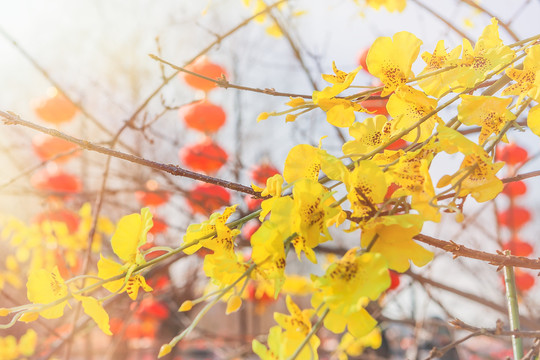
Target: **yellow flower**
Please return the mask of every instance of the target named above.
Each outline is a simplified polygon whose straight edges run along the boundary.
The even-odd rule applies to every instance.
[[[426,62],[426,66],[419,76],[447,67],[456,66],[461,50],[461,46],[456,47],[448,54],[444,45],[444,40],[440,40],[432,54],[425,52],[421,55],[422,59]],[[450,89],[450,85],[459,75],[459,71],[454,69],[430,76],[418,82],[419,85],[426,94],[438,98]]]
[[[423,224],[423,219],[421,215],[409,214],[379,217],[374,219],[364,226],[362,233],[361,244],[364,247],[372,246],[370,252],[379,253],[387,260],[389,268],[399,272],[405,272],[409,267],[409,259],[417,266],[423,266],[430,262],[434,254],[416,243],[411,239],[421,231]]]
[[[519,95],[518,106],[526,95],[537,101],[540,101],[540,45],[535,45],[526,50],[527,54],[523,62],[523,70],[519,70],[514,68],[507,69],[506,74],[517,83],[509,86],[503,90],[502,95]]]
[[[321,91],[314,91],[312,97],[314,104],[318,105],[321,109],[327,113],[327,121],[331,124],[338,127],[348,127],[352,125],[355,119],[354,111],[361,112],[368,112],[359,104],[342,98],[336,99],[335,97],[349,87],[357,74],[361,67],[357,68],[350,73],[346,73],[337,69],[333,61],[333,68],[335,75],[329,75],[323,74],[322,78],[334,85],[325,88]]]
[[[305,178],[314,180],[318,179],[321,168],[321,162],[318,149],[312,146],[305,144],[301,144],[295,146],[290,150],[286,159],[283,174],[284,179],[289,184],[299,179]]]
[[[369,299],[375,300],[390,286],[390,279],[385,259],[380,254],[372,253],[366,253],[358,255],[359,248],[352,248],[337,262],[329,266],[324,276],[320,277],[312,276],[315,286],[319,291],[312,296],[312,307],[317,308],[323,301],[328,307],[329,311],[324,321],[324,326],[329,330],[335,333],[341,333],[347,328],[354,336],[359,337],[367,334],[375,327],[376,322],[364,308]]]
[[[213,213],[208,220],[200,224],[193,224],[188,226],[186,234],[183,239],[183,243],[186,244],[198,241],[196,244],[185,249],[184,252],[189,255],[194,253],[202,247],[207,248],[216,252],[233,252],[234,242],[234,238],[241,232],[237,229],[231,230],[226,224],[228,219],[236,210],[237,205],[227,207],[222,213]]]
[[[339,360],[344,360],[348,359],[348,355],[357,357],[363,353],[365,348],[369,348],[378,349],[382,344],[382,338],[380,329],[376,327],[368,334],[358,338],[356,338],[349,333],[345,333],[342,337],[339,345],[335,355],[337,355]]]
[[[388,141],[392,134],[393,133],[392,126],[394,122],[388,121],[386,117],[382,115],[377,115],[373,118],[368,118],[361,123],[359,122],[354,123],[349,129],[349,134],[356,140],[349,141],[343,145],[342,150],[345,155],[357,154],[366,154]],[[359,156],[353,156],[352,159],[355,160]]]
[[[282,186],[284,181],[283,177],[279,174],[275,174],[267,179],[266,184],[266,188],[261,188],[254,184],[250,185],[255,191],[260,192],[262,197],[270,196],[277,197],[281,196]]]
[[[351,173],[349,180],[346,184],[348,192],[347,198],[351,204],[351,208],[353,212],[351,216],[351,221],[358,223],[364,223],[374,216],[378,210],[377,205],[383,202],[387,189],[387,185],[384,173],[374,161],[364,160],[357,165]]]
[[[126,291],[129,297],[134,301],[137,297],[139,288],[143,287],[143,290],[147,292],[152,291],[152,289],[146,282],[143,276],[138,274],[133,276],[129,272],[130,269],[127,269],[128,275],[130,275],[128,280],[122,279],[107,282],[102,286],[111,292],[116,293],[122,291]],[[107,279],[126,273],[126,267],[102,256],[98,262],[98,278]],[[133,269],[132,265],[131,269]]]
[[[366,4],[371,7],[377,10],[379,10],[381,6],[385,7],[389,12],[393,12],[395,11],[402,12],[406,6],[406,0],[366,0]]]
[[[221,288],[225,286],[230,285],[240,278],[248,269],[249,265],[242,260],[243,256],[232,253],[217,253],[206,255],[204,259],[203,269],[206,275],[211,278],[213,283]]]
[[[505,46],[499,36],[497,19],[493,18],[490,25],[486,26],[473,50],[471,43],[466,39],[463,40],[463,51],[462,60],[458,62],[459,68],[456,69],[460,75],[458,79],[452,84],[453,92],[460,92],[466,89],[471,88],[485,79],[490,72],[497,72],[501,70],[503,66],[507,64],[513,59],[515,52],[507,46]]]
[[[314,263],[316,263],[315,253],[312,249],[321,243],[331,239],[327,226],[327,221],[339,213],[340,209],[337,207],[329,207],[334,202],[331,193],[325,189],[322,185],[315,181],[307,179],[297,181],[293,189],[293,195],[294,203],[291,215],[291,232],[297,235],[292,239],[298,258],[303,250],[307,258]],[[271,211],[275,214],[275,208]]]
[[[261,359],[286,359],[294,354],[311,330],[311,325],[310,318],[313,313],[312,309],[301,310],[292,300],[288,295],[286,301],[287,308],[291,315],[287,315],[278,313],[274,313],[274,318],[279,325],[271,328],[269,332],[268,341],[269,349],[255,339],[252,344],[253,350]],[[298,355],[297,359],[318,359],[317,349],[320,344],[319,338],[314,334]]]
[[[395,163],[389,167],[388,171],[385,173],[388,183],[394,183],[399,186],[392,196],[394,198],[412,195],[411,204],[412,208],[418,211],[423,216],[425,220],[431,220],[436,222],[440,220],[440,214],[436,206],[435,192],[429,171],[429,167],[435,154],[439,153],[439,147],[433,138],[429,143],[425,145],[420,149],[401,154]],[[430,205],[432,201],[435,205]]]
[[[481,126],[481,131],[479,137],[479,143],[483,145],[491,134],[499,134],[506,123],[515,119],[515,115],[506,108],[512,103],[512,98],[503,99],[492,96],[483,96],[461,95],[462,102],[458,107],[458,120],[466,125],[476,125]]]
[[[265,221],[251,237],[252,253],[252,259],[256,266],[254,273],[264,280],[272,280],[274,287],[274,297],[279,293],[285,281],[285,274],[286,258],[284,246],[284,239],[287,237],[273,221]]]
[[[394,34],[393,38],[387,37],[379,37],[372,45],[366,59],[367,65],[370,73],[378,78],[383,82],[384,86],[381,96],[388,95],[399,87],[403,85],[414,76],[412,69],[412,65],[418,56],[422,42],[415,36],[408,32],[405,31]]]
[[[60,300],[68,295],[68,290],[60,274],[57,266],[55,266],[52,271],[52,272],[42,269],[30,272],[27,284],[27,296],[30,301],[35,304],[48,304]],[[47,309],[39,311],[39,314],[45,318],[50,319],[62,317],[65,306],[69,303],[65,300]]]
[[[467,139],[466,137],[454,130],[440,125],[437,130],[440,133],[438,137],[441,145],[441,149],[450,154],[457,152],[463,153],[465,157],[458,171],[452,175],[444,175],[440,180],[436,187],[443,187],[450,184],[456,188],[457,197],[463,197],[470,194],[479,202],[484,202],[492,199],[502,191],[503,185],[501,181],[496,177],[496,173],[504,166],[503,162],[493,164],[490,157],[481,146]]]
[[[389,113],[395,120],[394,128],[397,130],[402,130],[410,127],[415,124],[421,119],[437,108],[437,100],[429,98],[422,92],[414,89],[408,86],[400,86],[390,98],[387,104],[387,109]],[[424,142],[432,133],[436,123],[441,123],[442,121],[438,115],[434,114],[410,132],[402,137],[404,140],[412,142]]]
[[[146,291],[152,291],[151,287],[147,285],[143,276],[138,274],[132,275],[135,268],[146,263],[144,257],[138,249],[147,242],[147,233],[153,227],[152,215],[148,208],[143,208],[140,214],[133,214],[125,216],[118,222],[116,230],[111,240],[112,248],[114,252],[123,262],[122,264],[117,263],[102,256],[98,262],[98,278],[106,279],[126,273],[125,280],[117,280],[104,284],[105,288],[112,292],[122,291],[126,290],[129,296],[135,301],[140,286]]]

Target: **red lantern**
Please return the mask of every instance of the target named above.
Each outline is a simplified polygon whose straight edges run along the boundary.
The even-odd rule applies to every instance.
[[[531,215],[529,211],[525,208],[518,206],[514,206],[499,214],[498,215],[498,219],[501,224],[515,230],[520,228],[531,220]]]
[[[169,310],[167,306],[151,297],[147,298],[144,298],[140,303],[136,311],[135,312],[135,316],[139,318],[150,318],[162,320],[166,319],[169,315]]]
[[[517,289],[518,289],[522,292],[528,291],[529,290],[534,286],[535,282],[535,277],[529,273],[516,268],[515,271],[515,281]]]
[[[170,197],[170,193],[159,189],[159,184],[154,180],[148,180],[145,185],[146,190],[139,190],[134,193],[137,199],[142,205],[155,207],[160,206],[168,202]]]
[[[185,67],[190,71],[204,76],[216,80],[226,74],[225,70],[220,66],[211,62],[206,56],[202,56],[197,59],[192,63]],[[217,84],[211,81],[184,72],[183,71],[181,75],[188,85],[196,89],[202,90],[207,92],[217,87]]]
[[[400,138],[398,140],[386,147],[386,149],[391,150],[397,150],[406,148],[409,145],[408,142]]]
[[[528,256],[532,254],[533,252],[533,247],[528,243],[519,239],[520,238],[513,238],[512,240],[503,244],[503,250],[510,250],[511,254],[517,256]]]
[[[400,283],[400,274],[392,270],[388,270],[390,275],[391,283],[389,289],[389,290],[393,290],[399,287]]]
[[[153,227],[148,231],[152,234],[155,235],[157,234],[166,232],[168,228],[167,224],[163,221],[158,218],[153,217]]]
[[[528,157],[527,151],[523,148],[519,146],[514,143],[511,143],[503,147],[498,147],[496,154],[496,158],[497,160],[506,162],[508,164],[513,165],[527,161]]]
[[[367,62],[366,61],[368,53],[370,49],[369,47],[366,47],[359,52],[358,57],[358,65],[362,66],[362,69],[368,73],[369,73],[367,66]]]
[[[382,115],[387,116],[388,114],[386,107],[388,101],[387,97],[386,99],[368,99],[361,102],[360,105],[369,111],[371,114],[376,115]],[[380,91],[372,94],[372,95],[377,96],[378,96],[382,93]]]
[[[220,208],[229,204],[230,200],[230,193],[224,188],[215,184],[200,183],[191,190],[186,198],[189,206],[193,214],[199,213],[208,216]]]
[[[33,149],[36,154],[41,160],[46,161],[51,159],[60,154],[65,153],[72,152],[71,154],[57,158],[54,162],[61,163],[65,162],[70,159],[79,155],[79,152],[75,152],[73,151],[79,147],[75,144],[70,142],[63,139],[47,135],[48,134],[38,134],[32,138],[32,145]]]
[[[82,188],[81,182],[77,176],[67,173],[60,169],[52,171],[46,168],[34,173],[31,179],[32,185],[38,190],[48,192],[72,194],[79,193]]]
[[[206,138],[202,142],[184,147],[179,152],[179,156],[183,163],[191,169],[197,171],[201,171],[210,174],[214,173],[220,169],[226,162],[228,158],[227,153],[220,146],[213,142],[210,138]]]
[[[266,186],[267,179],[277,174],[280,174],[279,170],[275,168],[275,167],[268,163],[264,163],[259,165],[258,165],[251,170],[250,175],[251,179],[257,184],[262,186]]]
[[[226,120],[226,115],[223,109],[219,106],[212,103],[207,100],[204,100],[183,106],[179,110],[179,116],[184,119],[185,122],[188,127],[205,133],[213,133],[219,130],[224,124]]]
[[[246,204],[249,211],[253,211],[259,208],[260,207],[263,200],[263,199],[254,198],[254,197],[250,195],[246,195],[244,198],[244,200]]]
[[[251,240],[251,236],[260,228],[261,224],[259,221],[253,221],[255,222],[250,222],[243,226],[242,229],[242,234],[245,239],[250,241]]]
[[[511,182],[506,184],[502,192],[509,197],[517,197],[517,196],[525,194],[527,190],[527,188],[524,182],[522,181],[518,181],[514,182]]]
[[[77,107],[72,103],[63,95],[54,90],[53,95],[38,102],[34,109],[37,115],[44,121],[57,125],[62,123],[71,121],[77,112]]]
[[[43,212],[35,216],[33,222],[37,224],[41,224],[45,221],[56,222],[60,222],[65,223],[68,229],[69,233],[74,233],[79,228],[80,218],[78,214],[72,211],[65,209],[57,209]]]

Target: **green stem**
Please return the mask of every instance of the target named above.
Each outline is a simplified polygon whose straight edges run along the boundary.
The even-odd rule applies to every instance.
[[[311,330],[306,336],[302,343],[300,345],[296,350],[287,360],[296,360],[302,350],[309,341],[314,334],[319,330],[323,323],[324,318],[328,315],[329,311],[329,308],[326,308],[323,313],[318,320]]]
[[[506,289],[506,294],[511,331],[520,331],[519,314],[514,272],[513,267],[509,266],[504,266],[504,274]],[[523,348],[522,339],[517,335],[512,335],[512,345],[513,349],[514,359],[521,359],[523,356]],[[505,255],[510,255],[510,251],[505,251]]]

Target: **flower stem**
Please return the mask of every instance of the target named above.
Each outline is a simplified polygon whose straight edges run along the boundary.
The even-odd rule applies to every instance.
[[[515,279],[513,267],[509,266],[504,266],[504,276],[506,288],[506,295],[508,307],[509,319],[512,332],[513,331],[519,331],[520,327],[519,318],[519,313],[516,290]],[[523,348],[522,339],[516,335],[512,335],[512,345],[513,349],[514,359],[521,359],[523,356]],[[509,256],[509,251],[504,252]]]

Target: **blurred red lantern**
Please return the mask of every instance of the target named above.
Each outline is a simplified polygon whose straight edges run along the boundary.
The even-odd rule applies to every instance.
[[[155,235],[157,234],[166,232],[168,228],[167,224],[163,221],[158,218],[154,217],[153,220],[153,227],[148,231],[152,234]]]
[[[262,186],[266,186],[266,182],[268,178],[280,173],[278,169],[268,163],[263,163],[256,166],[251,170],[250,175],[251,179],[257,184]]]
[[[498,214],[498,219],[501,224],[511,229],[518,229],[530,221],[531,217],[530,212],[526,209],[522,207],[518,206],[514,206],[509,208],[505,211]]]
[[[224,188],[217,185],[204,183],[200,183],[191,190],[186,198],[189,206],[193,214],[198,213],[208,216],[220,208],[229,204],[230,200],[230,193]]]
[[[32,138],[32,146],[34,151],[39,158],[44,161],[49,160],[60,154],[65,153],[72,152],[71,154],[57,158],[54,162],[61,163],[65,162],[70,159],[79,155],[79,152],[73,151],[79,147],[75,144],[60,138],[55,137],[45,134],[38,134]]]
[[[202,142],[184,147],[179,152],[179,156],[182,162],[191,169],[197,171],[201,171],[210,174],[214,173],[220,169],[226,162],[228,158],[227,153],[218,145],[209,138],[205,138]]]
[[[362,66],[362,69],[368,73],[369,73],[367,66],[367,62],[366,61],[368,53],[370,49],[369,47],[368,47],[361,49],[358,55],[358,65]]]
[[[397,150],[406,148],[409,145],[408,142],[402,139],[398,139],[398,140],[391,144],[386,147],[386,149],[391,150]]]
[[[226,76],[226,72],[223,67],[211,62],[206,55],[198,58],[192,63],[186,66],[186,70],[199,74],[212,79],[217,79],[222,77],[222,74]],[[211,81],[202,78],[197,76],[182,72],[181,75],[187,84],[192,87],[207,92],[217,87],[217,84]]]
[[[369,99],[361,102],[360,105],[369,111],[371,114],[376,115],[383,115],[387,116],[388,114],[386,107],[388,100],[389,99]],[[382,93],[380,91],[372,94],[372,95],[377,96],[378,96]]]
[[[46,168],[34,173],[31,179],[31,184],[38,190],[49,192],[73,194],[81,192],[82,187],[81,182],[77,176],[67,173],[60,169],[52,171]]]
[[[397,184],[395,183],[391,183],[390,186],[388,186],[387,192],[384,199],[386,200],[390,199],[395,191],[401,187]]]
[[[388,270],[390,275],[391,283],[389,289],[389,290],[393,290],[399,287],[400,283],[400,274],[392,270]]]
[[[519,269],[520,268],[515,268],[515,281],[517,289],[518,289],[523,292],[530,290],[534,285],[535,283],[535,277],[529,273]]]
[[[254,210],[259,208],[263,200],[263,199],[254,198],[254,197],[250,195],[246,195],[244,199],[245,202],[249,211],[254,211]]]
[[[58,125],[58,124],[71,121],[77,112],[77,107],[72,103],[63,95],[59,93],[55,89],[52,95],[39,101],[38,102],[34,109],[37,115],[43,120],[50,123]]]
[[[527,190],[527,188],[524,182],[522,181],[517,181],[515,182],[511,182],[506,184],[503,190],[503,193],[509,197],[517,197],[517,196],[525,194]]]
[[[37,224],[41,224],[45,221],[56,222],[60,222],[65,223],[70,233],[74,233],[79,228],[80,218],[78,214],[70,210],[66,209],[57,209],[55,210],[51,210],[40,213],[34,217],[33,222]]]
[[[151,206],[156,207],[167,203],[170,197],[170,193],[159,189],[159,185],[157,181],[151,179],[146,182],[145,186],[146,190],[139,190],[135,192],[135,196],[140,203],[145,206]]]
[[[518,238],[514,238],[511,240],[503,244],[503,250],[510,250],[511,254],[517,256],[528,256],[532,254],[533,253],[533,249],[532,245],[527,242],[523,241]]]
[[[146,191],[140,190],[135,192],[135,195],[139,203],[145,206],[151,206],[156,207],[167,203],[170,197],[169,193],[165,191]]]
[[[179,116],[184,119],[185,122],[188,127],[205,133],[213,133],[219,130],[224,124],[226,120],[226,115],[222,107],[214,104],[205,99],[197,102],[183,106],[179,110]]]
[[[143,318],[148,317],[150,318],[162,320],[166,319],[169,315],[169,310],[167,306],[161,302],[151,297],[149,297],[142,299],[135,313],[136,317]]]
[[[242,227],[242,235],[243,235],[245,239],[250,241],[252,235],[260,228],[261,224],[259,221],[255,221],[251,222],[251,221]]]
[[[496,157],[497,160],[506,162],[508,164],[513,165],[524,162],[528,159],[528,155],[527,151],[523,148],[513,143],[508,144],[508,145],[501,147],[500,146],[497,148]]]

